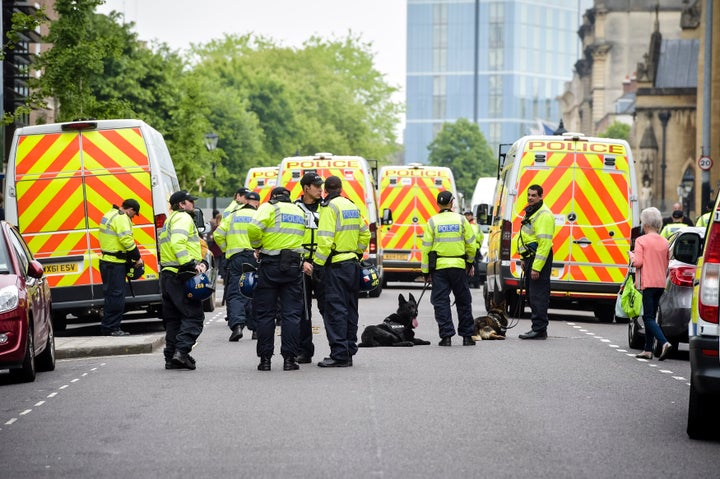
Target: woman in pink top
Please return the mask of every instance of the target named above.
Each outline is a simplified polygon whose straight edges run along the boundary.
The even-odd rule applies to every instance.
[[[671,349],[671,344],[667,340],[655,319],[660,299],[664,291],[669,257],[669,248],[668,241],[659,234],[662,224],[662,215],[656,207],[645,208],[641,213],[640,218],[644,234],[635,241],[635,251],[631,253],[632,263],[636,270],[636,285],[643,295],[643,319],[645,327],[645,346],[644,351],[635,357],[645,359],[652,359],[652,352],[655,339],[662,345],[661,353],[659,357],[661,361],[667,357]]]

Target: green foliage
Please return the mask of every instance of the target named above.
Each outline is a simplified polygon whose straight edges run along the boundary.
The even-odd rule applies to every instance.
[[[462,118],[453,123],[446,123],[428,148],[430,152],[429,161],[431,165],[448,167],[452,169],[458,191],[462,193],[466,198],[471,198],[478,178],[486,176],[494,176],[496,172],[496,160],[484,136],[476,124],[465,118]]]
[[[621,139],[626,141],[629,139],[630,129],[630,125],[616,121],[615,121],[603,132],[597,135],[602,138],[606,138]]]

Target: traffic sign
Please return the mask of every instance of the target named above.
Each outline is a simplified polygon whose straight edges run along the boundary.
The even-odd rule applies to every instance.
[[[710,156],[701,156],[698,160],[698,165],[700,169],[706,171],[710,170],[713,165],[713,162]]]

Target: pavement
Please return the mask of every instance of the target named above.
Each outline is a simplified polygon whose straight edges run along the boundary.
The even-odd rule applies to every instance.
[[[132,334],[128,336],[117,337],[103,336],[55,337],[56,355],[57,359],[118,355],[150,353],[164,347],[164,332],[143,334]]]

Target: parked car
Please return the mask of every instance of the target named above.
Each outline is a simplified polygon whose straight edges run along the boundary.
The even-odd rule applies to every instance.
[[[672,344],[676,351],[680,343],[688,343],[688,326],[690,319],[693,290],[693,285],[697,264],[703,248],[705,232],[705,228],[695,227],[687,227],[680,230],[669,238],[670,257],[666,277],[666,284],[664,292],[660,299],[656,319],[668,341]],[[635,318],[629,321],[628,334],[630,348],[643,349],[645,342],[645,333],[642,318]],[[661,345],[656,344],[654,349],[656,357],[660,355]]]
[[[5,221],[0,221],[0,369],[9,369],[11,375],[19,381],[26,382],[34,381],[37,371],[50,371],[55,369],[55,346],[52,322],[52,304],[50,288],[44,274],[42,265],[35,260],[27,245],[16,228]]]

